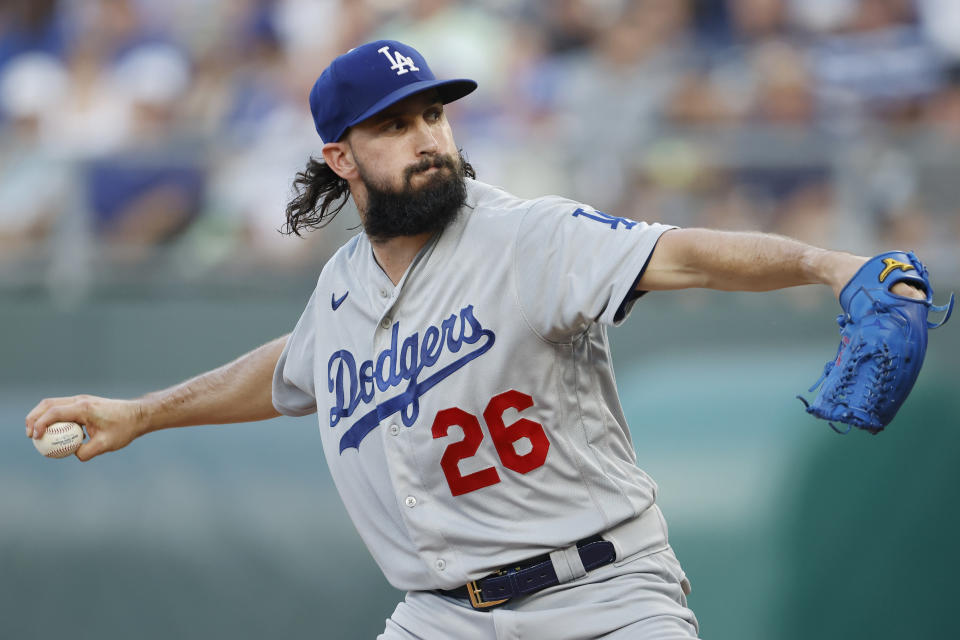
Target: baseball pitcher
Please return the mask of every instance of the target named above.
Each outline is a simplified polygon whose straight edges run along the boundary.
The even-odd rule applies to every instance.
[[[459,152],[443,106],[472,92],[477,84],[467,79],[437,80],[416,49],[387,40],[365,44],[337,58],[318,78],[308,98],[323,150],[295,179],[296,196],[286,209],[288,230],[297,234],[323,225],[352,197],[364,227],[330,259],[293,331],[212,372],[132,401],[81,396],[43,400],[26,418],[27,435],[37,438],[54,421],[77,421],[90,436],[76,453],[82,461],[121,448],[145,433],[165,428],[316,414],[326,462],[351,519],[390,584],[408,593],[387,621],[381,639],[477,639],[693,638],[699,633],[696,618],[686,604],[691,585],[671,548],[654,481],[637,466],[633,444],[617,395],[606,328],[621,324],[645,292],[695,287],[756,292],[806,284],[827,284],[837,296],[854,279],[845,297],[883,299],[885,311],[871,306],[848,319],[856,325],[869,312],[924,333],[932,297],[928,276],[916,256],[890,254],[888,263],[871,261],[773,236],[679,228],[619,218],[560,196],[522,199],[480,181]],[[829,383],[832,404],[819,417],[856,426],[870,417],[871,407],[850,408],[855,388],[866,386],[870,367],[848,347],[827,374],[853,367],[852,378]],[[904,340],[861,331],[856,353],[882,347],[895,353]],[[870,393],[889,403],[906,394],[901,385],[896,392],[880,386]]]

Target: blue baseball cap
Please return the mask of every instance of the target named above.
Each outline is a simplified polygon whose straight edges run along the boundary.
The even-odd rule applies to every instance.
[[[411,46],[392,40],[378,40],[355,48],[335,59],[321,74],[311,89],[309,100],[316,129],[324,143],[339,141],[348,128],[376,114],[394,104],[414,94],[431,89],[437,90],[442,103],[449,103],[466,95],[476,89],[477,83],[470,79],[437,80],[421,54]]]

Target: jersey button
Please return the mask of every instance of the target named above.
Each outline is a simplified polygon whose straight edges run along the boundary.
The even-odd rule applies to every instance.
[[[399,434],[400,430],[399,426],[395,424],[391,424],[389,428],[389,430],[390,434],[395,436]]]
[[[381,321],[380,323],[380,327],[384,329],[389,329],[391,325],[391,319],[389,316],[385,316]]]
[[[387,298],[389,294],[389,293],[386,288],[382,288],[379,293],[382,298]]]
[[[417,499],[413,496],[407,496],[404,501],[405,505],[410,508],[411,508],[415,507],[417,503]]]
[[[437,571],[444,571],[446,566],[446,563],[444,559],[440,558],[435,561],[435,567]]]

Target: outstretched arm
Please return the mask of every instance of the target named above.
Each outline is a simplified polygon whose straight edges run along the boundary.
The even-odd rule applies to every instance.
[[[272,375],[288,338],[284,336],[264,345],[223,366],[164,390],[155,392],[133,400],[117,400],[84,395],[62,398],[43,399],[26,417],[26,435],[39,439],[50,424],[60,421],[72,421],[84,425],[90,438],[75,452],[78,458],[85,461],[100,454],[122,448],[141,435],[160,429],[207,424],[219,424],[260,420],[280,416],[272,404]]]
[[[832,288],[836,296],[867,259],[847,253],[825,250],[785,237],[759,233],[726,232],[703,229],[676,229],[663,233],[637,286],[637,291],[671,290],[697,287],[733,291],[765,291],[807,284],[826,284]],[[909,297],[923,297],[921,293],[901,282],[894,291]]]

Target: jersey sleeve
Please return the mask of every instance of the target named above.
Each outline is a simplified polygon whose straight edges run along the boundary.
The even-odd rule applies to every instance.
[[[275,368],[272,385],[272,401],[275,408],[282,414],[292,416],[301,416],[316,412],[316,397],[314,381],[315,312],[316,291],[314,291],[294,330],[289,337]]]
[[[617,326],[625,319],[639,295],[634,290],[660,236],[674,226],[653,224],[616,217],[562,198],[550,198],[531,206],[518,226],[514,257],[514,266],[519,303],[528,324],[545,339],[557,342],[567,341],[587,330],[592,322]]]

